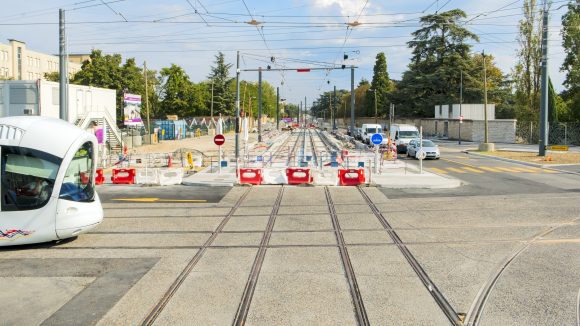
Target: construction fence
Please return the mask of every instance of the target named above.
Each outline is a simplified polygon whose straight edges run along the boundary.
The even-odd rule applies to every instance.
[[[580,122],[553,122],[549,124],[548,134],[549,134],[548,140],[549,144],[562,145],[580,145]],[[516,126],[516,142],[523,144],[539,144],[539,137],[540,133],[539,122],[535,121],[517,121]]]

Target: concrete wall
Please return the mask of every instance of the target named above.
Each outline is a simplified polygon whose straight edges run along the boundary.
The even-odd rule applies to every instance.
[[[467,141],[484,142],[484,121],[476,120],[464,120],[460,127],[459,120],[437,119],[432,118],[426,119],[404,119],[395,119],[394,123],[401,124],[408,124],[423,128],[423,133],[425,137],[434,137],[454,140],[459,139],[459,130],[461,127],[461,139]],[[515,135],[516,129],[516,120],[506,119],[501,119],[497,120],[488,120],[489,141],[500,143],[515,143],[516,139]],[[375,118],[361,118],[356,120],[356,125],[360,127],[364,123],[375,123]],[[350,119],[343,120],[339,119],[336,124],[340,127],[349,127]],[[384,126],[388,125],[388,120],[384,119],[379,119],[378,123]]]

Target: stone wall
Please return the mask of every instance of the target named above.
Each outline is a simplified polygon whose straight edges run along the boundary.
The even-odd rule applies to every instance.
[[[516,134],[516,120],[507,119],[503,120],[494,120],[488,121],[488,134],[489,142],[496,143],[515,143],[516,141],[515,132]],[[472,141],[479,142],[483,142],[484,138],[485,130],[484,121],[473,121]]]

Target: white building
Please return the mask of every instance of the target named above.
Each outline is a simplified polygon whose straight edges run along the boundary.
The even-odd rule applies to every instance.
[[[27,115],[33,115],[60,118],[60,104],[59,83],[42,80],[28,81],[0,80],[0,117]],[[84,129],[88,129],[93,121],[107,130],[107,139],[112,147],[118,147],[121,143],[121,135],[116,125],[116,90],[69,84],[68,91],[68,121]]]
[[[57,56],[28,50],[25,43],[21,41],[10,39],[8,44],[4,44],[0,43],[0,79],[25,80],[33,80],[44,79],[44,73],[59,72],[59,57]],[[71,59],[69,59],[68,68],[70,78],[77,72],[81,70],[81,63],[79,63],[78,55]]]
[[[484,104],[460,104],[453,104],[452,106],[446,105],[435,105],[435,119],[459,119],[460,115],[463,115],[463,120],[485,120],[484,114]],[[495,120],[495,104],[487,104],[487,120]]]

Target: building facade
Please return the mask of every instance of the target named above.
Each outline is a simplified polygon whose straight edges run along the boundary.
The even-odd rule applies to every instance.
[[[25,42],[17,41],[19,40],[10,39],[8,44],[4,44],[0,43],[0,79],[23,80],[43,80],[46,73],[59,72],[59,57],[54,55],[46,54],[29,50],[26,46]],[[75,55],[75,60],[69,60],[68,67],[69,76],[73,76],[77,72],[81,70],[81,63],[73,62],[78,60]]]

